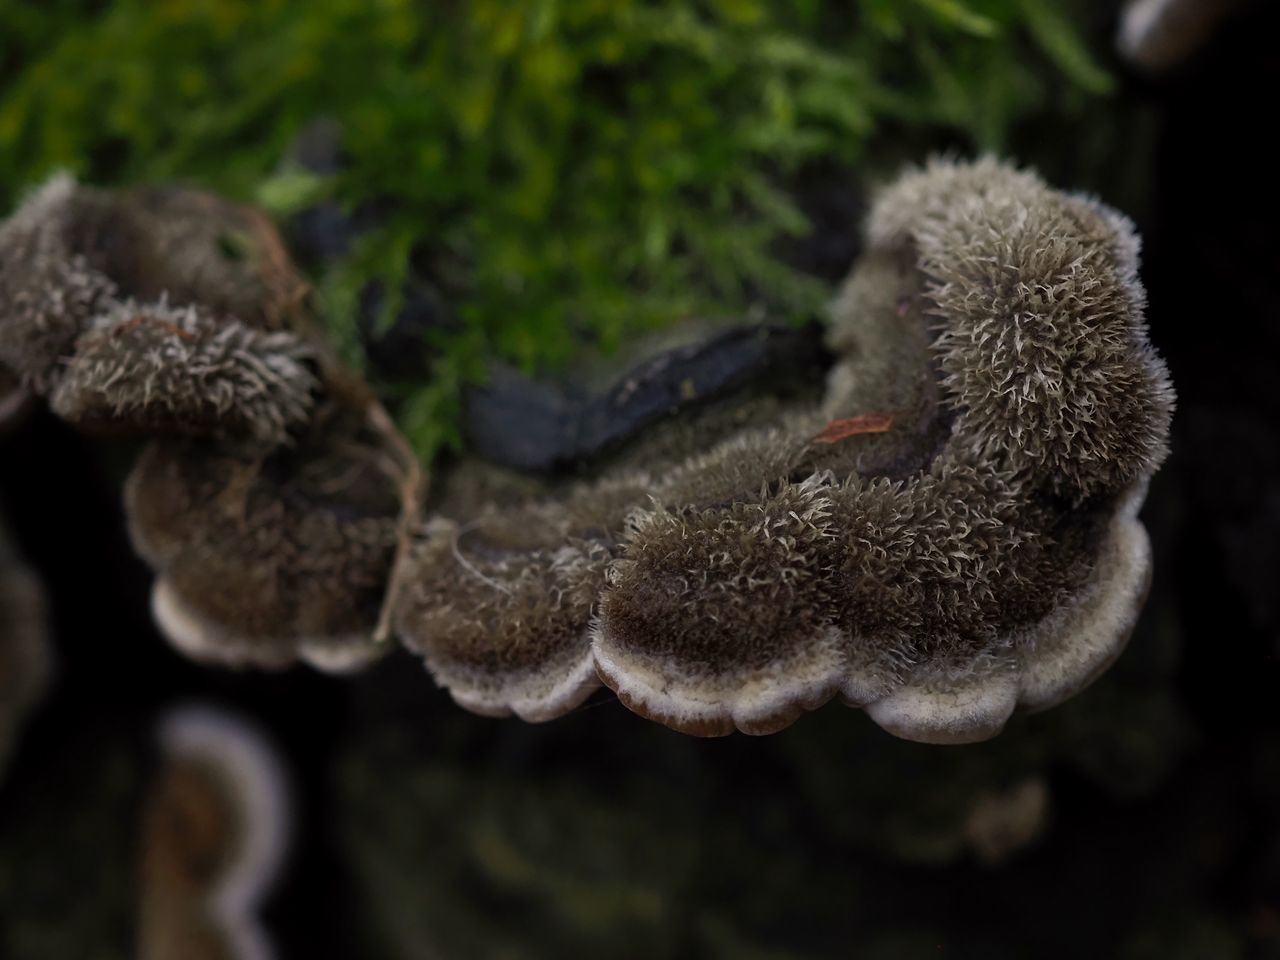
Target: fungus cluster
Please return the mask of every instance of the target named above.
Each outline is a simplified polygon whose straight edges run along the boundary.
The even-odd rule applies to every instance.
[[[269,226],[249,212],[190,192],[150,191],[125,202],[55,180],[0,230],[0,364],[74,423],[132,428],[157,437],[129,481],[126,500],[135,545],[158,572],[154,613],[167,636],[194,657],[278,667],[300,657],[324,668],[351,668],[371,656],[374,624],[388,625],[466,709],[541,721],[568,712],[603,682],[633,711],[690,734],[770,733],[836,696],[901,737],[932,742],[969,742],[997,734],[1016,706],[1047,707],[1085,686],[1118,654],[1139,612],[1150,571],[1150,549],[1137,515],[1148,479],[1165,456],[1173,394],[1166,370],[1147,342],[1136,236],[1128,219],[1094,200],[1053,191],[1032,174],[989,160],[933,163],[882,190],[865,225],[865,249],[833,305],[824,350],[777,383],[738,374],[770,366],[759,345],[787,337],[716,332],[708,342],[741,354],[713,376],[712,402],[685,403],[702,381],[662,377],[716,351],[681,348],[647,360],[568,418],[559,399],[545,407],[554,450],[509,450],[508,466],[560,466],[563,458],[596,458],[571,479],[544,483],[466,461],[438,489],[431,516],[416,528],[413,471],[364,386],[343,375],[303,324],[294,272]]]
[[[335,361],[308,324],[303,302],[305,287],[270,222],[258,212],[197,191],[175,188],[112,192],[93,190],[59,176],[35,193],[0,229],[0,364],[18,389],[46,398],[53,412],[77,427],[152,438],[127,485],[126,503],[133,543],[158,573],[153,609],[161,629],[174,644],[199,660],[280,667],[299,657],[324,669],[347,670],[374,655],[373,636],[395,553],[402,473],[414,471],[371,393]]]
[[[973,164],[934,163],[882,191],[868,221],[866,250],[835,303],[827,342],[835,357],[822,397],[760,397],[729,415],[708,411],[660,425],[597,476],[547,497],[436,518],[414,553],[395,613],[398,631],[461,705],[480,712],[543,719],[569,711],[602,680],[634,711],[691,734],[770,733],[837,695],[898,736],[933,742],[975,741],[998,733],[1016,705],[1047,707],[1085,686],[1117,655],[1136,618],[1150,574],[1149,547],[1137,514],[1148,478],[1163,458],[1173,397],[1167,373],[1146,340],[1135,234],[1127,219],[1093,200],[1052,191],[1033,175],[986,159]]]

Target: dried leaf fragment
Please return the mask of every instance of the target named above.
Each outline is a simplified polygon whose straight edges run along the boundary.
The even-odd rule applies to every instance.
[[[880,433],[887,432],[893,425],[895,418],[894,413],[870,413],[831,421],[811,442],[822,444],[833,444],[857,435]]]

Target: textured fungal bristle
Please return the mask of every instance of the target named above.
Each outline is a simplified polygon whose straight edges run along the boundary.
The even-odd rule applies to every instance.
[[[1165,368],[1146,340],[1136,237],[1128,220],[1096,201],[1052,191],[1033,175],[984,159],[972,164],[937,162],[903,177],[881,195],[868,220],[868,247],[834,305],[828,343],[835,356],[824,398],[794,397],[662,422],[598,476],[544,501],[489,509],[470,526],[463,512],[444,538],[429,536],[415,558],[397,626],[460,703],[490,713],[514,708],[515,690],[560,690],[592,660],[601,679],[635,712],[696,734],[769,733],[837,694],[898,736],[935,743],[970,742],[997,734],[1017,705],[1044,707],[1083,688],[1119,653],[1137,616],[1151,569],[1145,535],[1136,518],[1148,478],[1165,456],[1173,396]],[[560,556],[574,557],[572,587],[550,575]],[[539,701],[538,718],[577,702],[564,697]],[[591,614],[589,638],[577,637]]]
[[[307,364],[313,352],[289,332],[261,332],[232,319],[221,320],[199,306],[173,307],[165,302],[141,304],[126,300],[103,314],[79,340],[51,397],[52,410],[70,422],[86,426],[115,426],[143,432],[205,435],[252,441],[269,449],[286,441],[289,430],[306,421],[319,385]]]
[[[308,365],[314,350],[300,341],[300,304],[305,288],[272,225],[261,213],[203,193],[178,188],[113,194],[82,187],[60,175],[35,192],[0,228],[0,420],[20,405],[26,392],[50,396],[56,413],[79,425],[122,427],[150,432],[219,436],[270,447],[285,441],[289,430],[306,419],[317,383]]]
[[[234,715],[215,708],[193,706],[175,710],[164,718],[159,729],[164,762],[149,797],[143,827],[139,956],[147,960],[181,957],[191,960],[268,960],[277,954],[259,916],[262,903],[277,880],[289,842],[290,815],[285,776],[274,750],[257,730]]]
[[[631,709],[681,730],[701,734],[728,733],[736,726],[754,733],[786,727],[800,711],[796,705],[830,698],[844,655],[830,626],[841,600],[829,588],[839,540],[827,485],[817,481],[787,487],[760,501],[741,501],[722,507],[646,511],[632,518],[622,558],[613,566],[602,602],[595,649],[603,678]]]
[[[590,654],[587,628],[610,555],[610,546],[574,518],[552,505],[491,518],[483,514],[464,526],[442,518],[432,522],[415,549],[405,575],[406,582],[395,613],[397,629],[411,649],[424,654],[438,681],[447,686],[458,703],[475,712],[496,717],[514,713],[529,721],[547,720],[577,706],[599,685]]]
[[[1036,711],[1054,706],[1073,695],[1102,674],[1121,653],[1146,600],[1153,574],[1151,547],[1146,530],[1137,516],[1146,494],[1147,481],[1143,479],[1121,493],[1105,522],[1105,529],[1099,531],[1092,568],[1082,586],[1024,634],[1014,636],[1014,648],[1019,664],[1019,704]]]
[[[49,182],[0,227],[0,416],[23,390],[47,396],[55,413],[75,425],[126,430],[161,439],[142,459],[128,485],[126,501],[134,543],[159,574],[153,596],[153,614],[170,641],[196,658],[237,665],[283,666],[299,658],[325,670],[351,670],[375,656],[374,630],[386,635],[382,617],[400,537],[399,517],[416,509],[419,471],[406,445],[364,384],[344,370],[307,328],[301,301],[306,289],[271,222],[261,213],[207,193],[175,187],[111,193],[80,187],[64,176]]]
[[[492,504],[477,506],[470,489],[475,473],[453,478],[441,506],[443,513],[470,516],[467,522],[439,518],[427,527],[403,575],[403,589],[395,611],[395,626],[408,648],[422,654],[435,677],[466,708],[489,715],[516,714],[527,720],[545,720],[571,710],[598,686],[592,655],[591,623],[609,565],[621,547],[629,515],[668,488],[677,502],[693,494],[715,501],[754,490],[782,469],[798,447],[794,439],[768,427],[768,419],[785,420],[789,413],[772,402],[754,408],[750,436],[722,439],[719,449],[706,450],[708,443],[725,428],[724,411],[701,410],[689,420],[669,422],[615,464],[606,477],[561,491],[559,498],[496,509]]]
[[[385,469],[383,452],[366,438],[339,426],[334,434],[319,433],[293,449],[282,449],[265,460],[244,460],[202,442],[155,444],[144,453],[126,487],[126,510],[135,547],[158,572],[152,609],[166,638],[192,658],[230,665],[281,667],[301,659],[323,670],[346,671],[363,665],[378,653],[372,637],[392,568],[400,503],[396,485]]]
[[[57,360],[69,352],[75,339],[116,294],[113,281],[94,269],[69,244],[68,235],[77,213],[79,198],[74,180],[58,175],[30,196],[9,219],[0,225],[0,364],[42,393],[50,387],[59,373]]]
[[[913,249],[927,278],[923,294],[940,329],[936,345],[950,402],[958,410],[957,439],[1016,472],[1025,471],[1067,497],[1082,498],[1119,487],[1154,470],[1165,457],[1173,396],[1166,369],[1147,342],[1143,317],[1145,297],[1137,277],[1137,240],[1129,221],[1095,202],[1050,191],[1038,178],[986,159],[968,166],[936,162],[905,177],[880,197],[868,228],[874,242]]]

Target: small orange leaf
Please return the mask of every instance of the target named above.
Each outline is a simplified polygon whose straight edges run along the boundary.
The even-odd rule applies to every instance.
[[[857,435],[873,433],[882,433],[888,431],[894,423],[895,415],[891,413],[872,413],[831,421],[811,442],[823,444],[832,444]]]

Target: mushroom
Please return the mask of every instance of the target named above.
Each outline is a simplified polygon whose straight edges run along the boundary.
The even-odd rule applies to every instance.
[[[0,776],[7,765],[8,757],[25,715],[41,697],[50,680],[52,665],[44,591],[38,578],[22,563],[2,524],[0,524]]]
[[[743,424],[785,420],[800,397],[817,400],[811,375],[808,388],[782,380],[780,391],[762,390],[690,408],[677,420],[666,420],[622,451],[605,474],[591,481],[572,481],[550,498],[529,497],[529,484],[467,463],[447,480],[434,514],[404,569],[393,622],[407,647],[423,654],[436,677],[462,706],[479,713],[498,716],[514,713],[530,721],[551,719],[581,703],[600,684],[590,633],[593,613],[624,539],[629,516],[670,486],[680,498],[694,492],[713,500],[731,495],[741,484],[758,490],[763,478],[784,469],[787,450],[760,451],[768,459],[753,464],[753,453],[732,442],[706,460],[698,455],[709,437],[741,429]]]
[[[190,706],[171,711],[159,725],[164,762],[151,788],[143,823],[139,955],[144,960],[184,957],[193,960],[268,960],[277,953],[259,917],[262,904],[276,883],[288,848],[291,816],[285,776],[274,749],[253,726],[227,711],[204,706]]]
[[[381,651],[374,634],[394,559],[401,502],[397,480],[380,437],[371,434],[351,412],[340,407],[320,412],[308,435],[262,459],[247,458],[204,440],[155,442],[143,454],[126,484],[125,503],[133,545],[158,574],[151,603],[157,625],[174,646],[194,659],[231,666],[284,667],[299,659],[327,672],[360,668]]]
[[[304,363],[310,355],[297,307],[305,288],[268,221],[255,211],[198,191],[177,189],[109,193],[80,186],[64,175],[42,186],[0,229],[0,368],[20,389],[47,396],[61,418],[82,426],[235,437],[243,435],[271,446],[285,441],[287,429],[305,420],[317,382]]]
[[[545,719],[572,709],[601,679],[635,712],[691,734],[771,733],[837,695],[897,736],[929,742],[970,742],[996,735],[1017,705],[1044,708],[1083,688],[1118,655],[1138,615],[1150,573],[1150,549],[1137,515],[1149,478],[1164,457],[1174,395],[1165,368],[1146,340],[1136,234],[1126,218],[1092,199],[1053,191],[1034,175],[986,158],[973,163],[933,162],[882,191],[866,224],[867,248],[833,307],[828,341],[836,359],[820,399],[756,397],[733,412],[713,409],[659,425],[601,474],[552,496],[431,523],[405,571],[395,622],[402,636],[459,703],[478,712]]]
[[[401,510],[417,501],[420,472],[415,460],[372,392],[337,360],[309,322],[303,284],[273,226],[261,213],[210,194],[179,188],[149,188],[114,193],[85,188],[62,176],[38,191],[0,230],[0,362],[18,374],[19,386],[47,397],[54,413],[79,426],[139,433],[155,439],[129,481],[125,501],[134,543],[159,574],[153,604],[158,624],[175,646],[199,659],[234,665],[283,666],[299,658],[327,670],[352,670],[383,648],[373,642],[398,545]]]
[[[313,352],[290,332],[257,330],[240,322],[221,320],[202,306],[173,307],[163,301],[154,304],[118,303],[102,313],[79,338],[50,397],[52,410],[67,422],[100,428],[118,425],[149,433],[243,438],[265,450],[288,442],[290,430],[307,421],[319,383],[307,363]]]
[[[20,208],[0,226],[0,366],[36,393],[46,393],[58,376],[60,359],[70,352],[75,340],[97,314],[115,300],[118,290],[110,278],[90,265],[84,253],[76,249],[71,238],[79,211],[79,188],[69,176],[56,176],[27,198]]]

